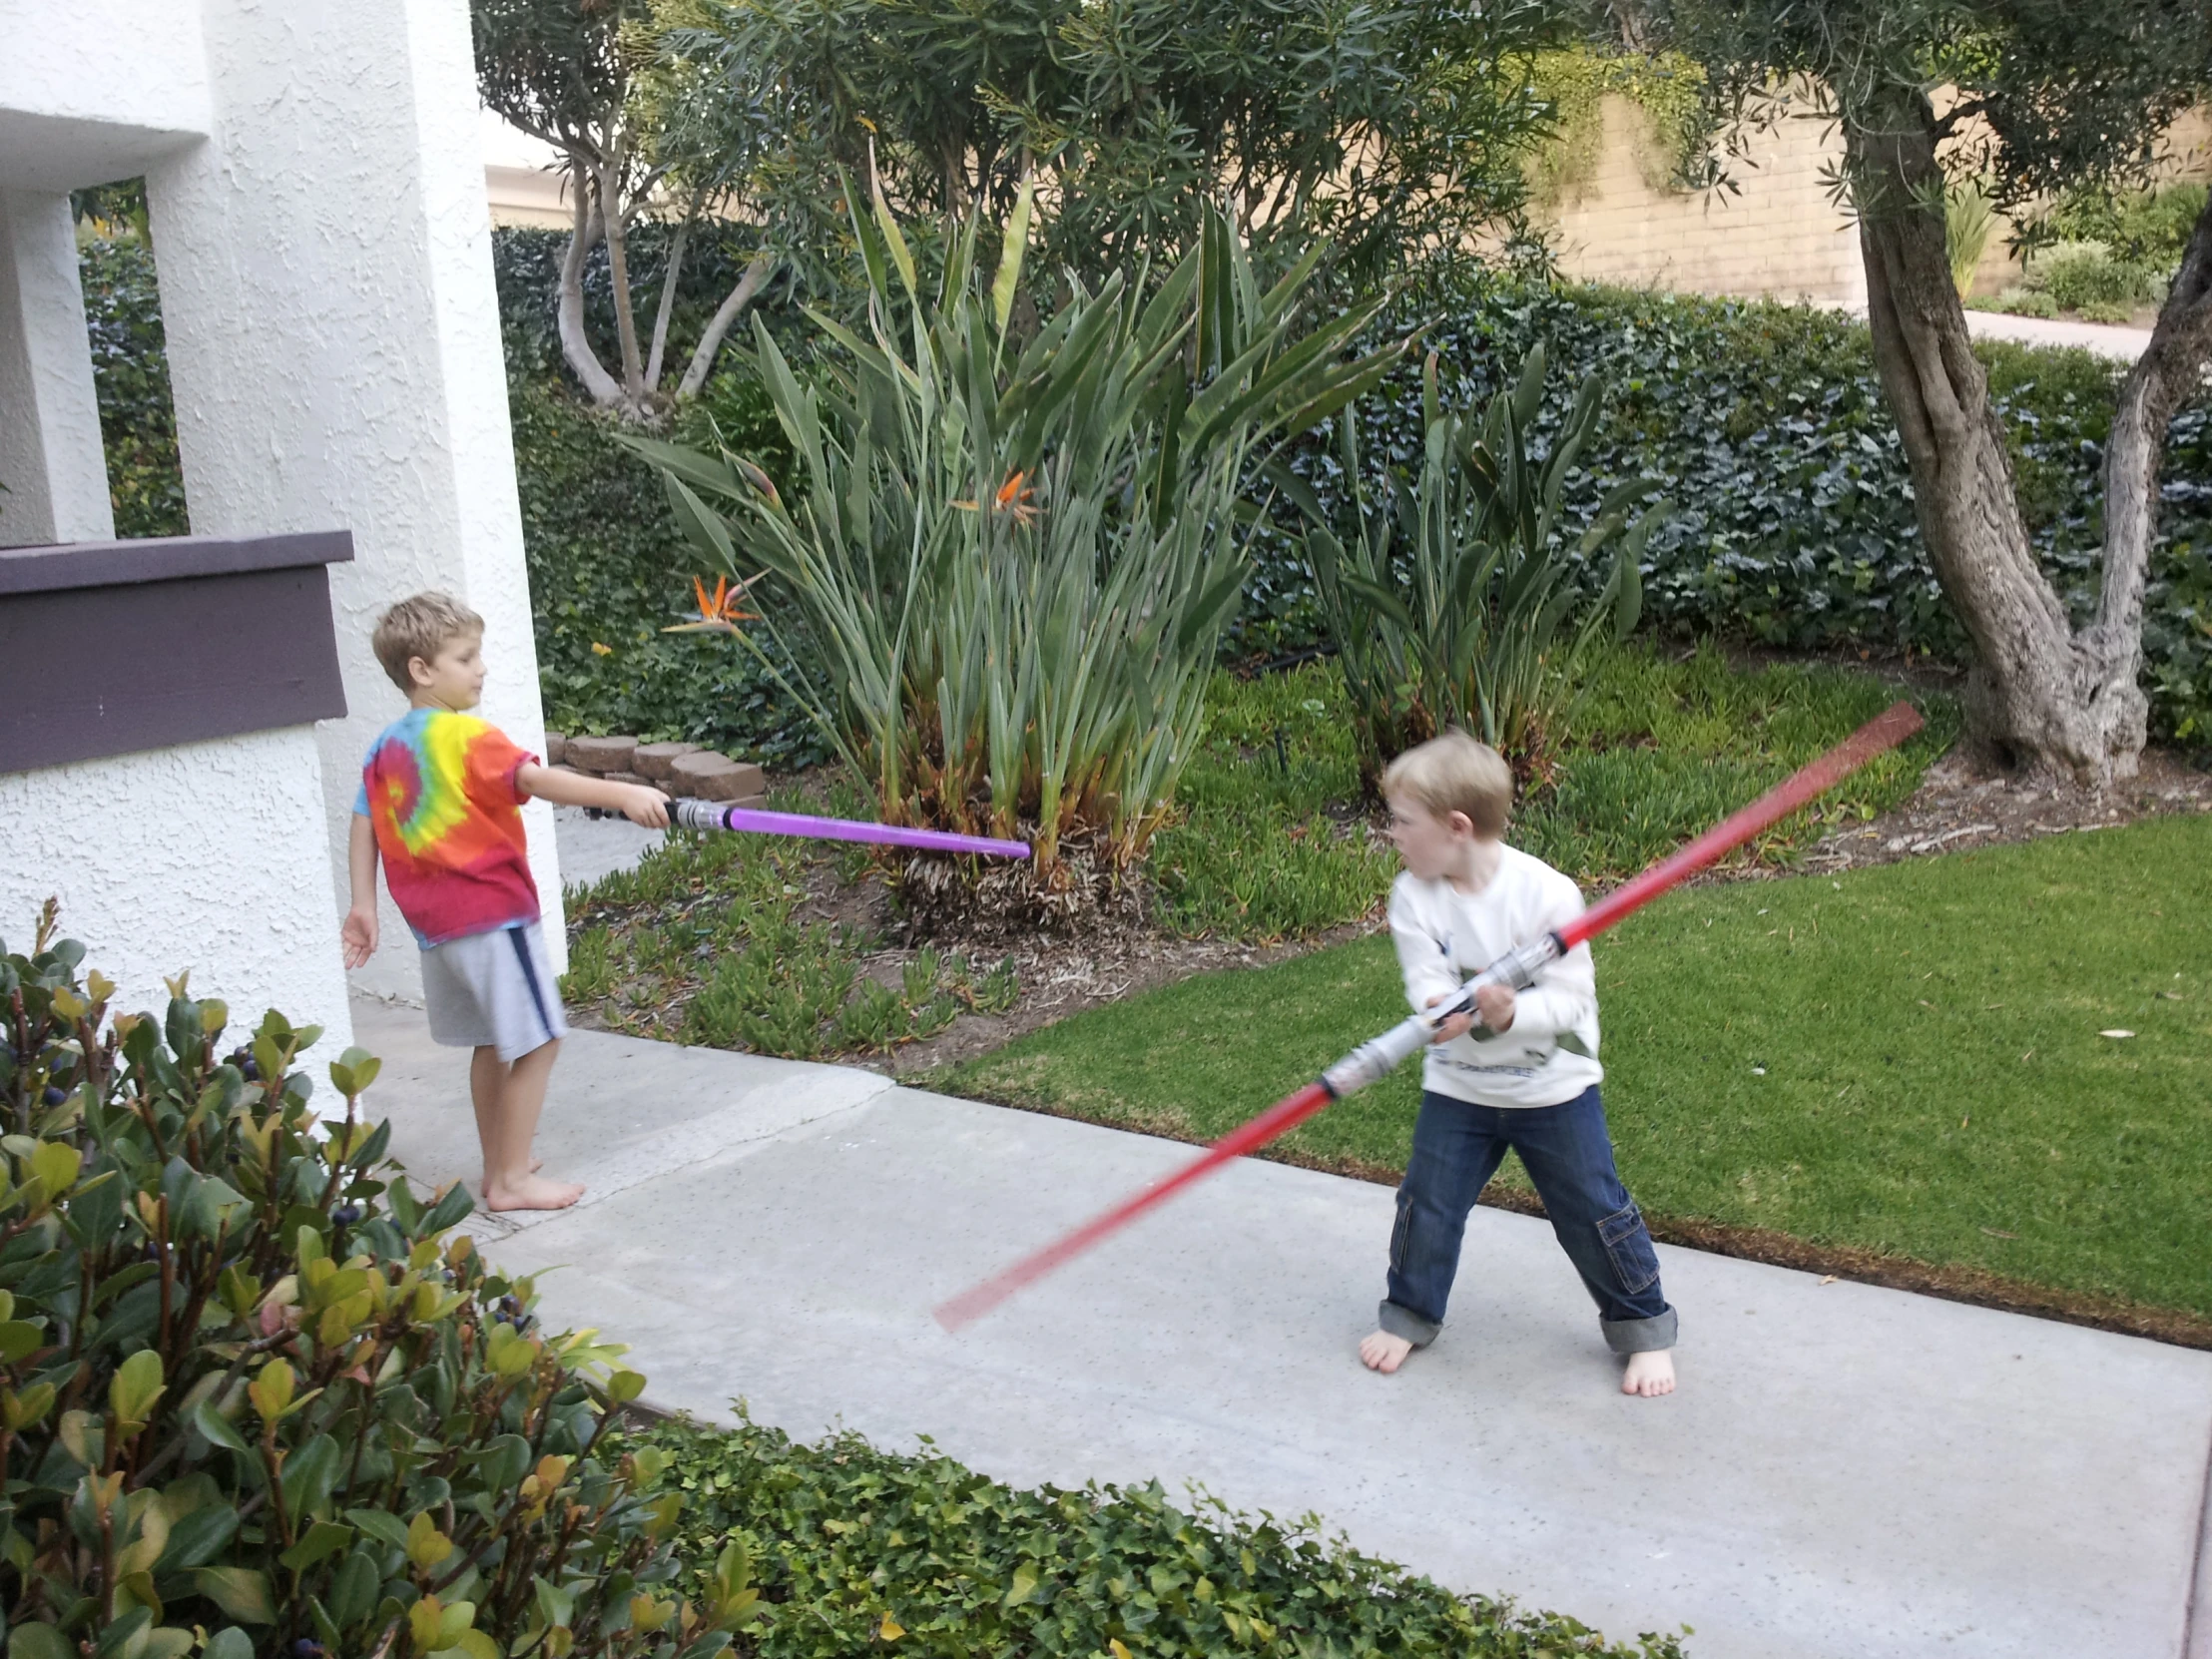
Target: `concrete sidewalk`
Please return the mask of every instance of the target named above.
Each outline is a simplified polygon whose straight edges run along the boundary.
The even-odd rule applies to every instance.
[[[1392,1214],[1387,1188],[1267,1163],[1244,1162],[954,1340],[930,1321],[933,1304],[1190,1155],[1174,1143],[897,1088],[871,1074],[580,1033],[566,1046],[541,1140],[551,1173],[592,1183],[585,1204],[550,1218],[472,1220],[494,1259],[540,1279],[549,1322],[593,1326],[629,1344],[655,1402],[713,1418],[743,1395],[756,1417],[808,1437],[839,1423],[900,1449],[925,1432],[948,1454],[1009,1482],[1195,1481],[1237,1507],[1319,1515],[1358,1545],[1459,1587],[1560,1610],[1619,1637],[1691,1624],[1693,1659],[2032,1655],[2212,1659],[2212,1628],[2186,1633],[2212,1454],[2212,1356],[1661,1246],[1666,1286],[1683,1313],[1682,1392],[1657,1402],[1623,1398],[1585,1297],[1542,1223],[1489,1209],[1475,1212],[1449,1330],[1394,1380],[1370,1377],[1352,1352],[1372,1321]],[[394,1154],[427,1181],[476,1174],[462,1057],[430,1046],[418,1012],[356,1003],[357,1041],[386,1060],[371,1105],[394,1120]]]

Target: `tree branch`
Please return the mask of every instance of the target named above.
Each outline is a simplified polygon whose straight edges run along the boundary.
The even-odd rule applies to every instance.
[[[778,260],[774,253],[764,249],[756,255],[741,278],[707,325],[678,389],[679,398],[697,395],[707,379],[724,337],[745,308],[767,283],[777,268]]]
[[[593,209],[597,191],[589,176],[572,174],[575,196],[572,238],[563,260],[557,311],[557,331],[565,360],[595,404],[606,408],[622,401],[622,388],[596,356],[584,324],[581,277],[583,266],[598,235],[598,218]]]
[[[704,196],[704,190],[696,190],[669,249],[645,375],[645,384],[649,393],[656,391],[660,384],[666,344],[687,244]]]
[[[628,275],[625,222],[621,199],[623,158],[621,140],[617,138],[610,161],[600,169],[598,190],[600,223],[607,243],[622,369],[622,385],[632,410],[642,409],[645,390],[642,360]]]
[[[2121,381],[2104,459],[2105,533],[2098,612],[2078,643],[2102,680],[2132,685],[2139,666],[2142,613],[2149,553],[2157,535],[2161,472],[2169,422],[2212,365],[2212,202],[2208,202],[2195,227],[2146,348]]]

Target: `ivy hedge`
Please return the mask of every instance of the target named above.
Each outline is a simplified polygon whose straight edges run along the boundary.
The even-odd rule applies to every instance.
[[[97,240],[85,246],[80,261],[99,409],[117,535],[125,538],[184,535],[189,528],[166,358],[166,344],[152,258],[141,242]]]
[[[875,1652],[939,1659],[1010,1655],[1201,1659],[1242,1652],[1296,1654],[1312,1659],[1682,1659],[1678,1638],[1655,1633],[1611,1643],[1571,1618],[1450,1591],[1322,1534],[1313,1516],[1291,1525],[1203,1504],[1197,1514],[1171,1504],[1158,1484],[1017,1490],[978,1474],[927,1446],[918,1457],[889,1453],[848,1432],[810,1445],[744,1419],[730,1431],[666,1423],[646,1438],[668,1461],[663,1479],[683,1501],[672,1543],[704,1591],[733,1539],[751,1563],[762,1615],[746,1650],[759,1659],[835,1659]]]
[[[1461,271],[1406,293],[1382,327],[1427,330],[1450,402],[1465,407],[1489,396],[1539,342],[1556,368],[1544,421],[1557,421],[1573,378],[1595,369],[1610,386],[1603,421],[1568,498],[1584,519],[1616,480],[1641,473],[1660,479],[1675,511],[1644,553],[1645,614],[1665,626],[1805,651],[1849,647],[1959,660],[1964,637],[1943,602],[1919,532],[1903,442],[1882,400],[1866,324],[1844,313],[1795,305],[1539,282]],[[2093,611],[2101,529],[2101,461],[2120,367],[2091,353],[1976,341],[2012,451],[2024,511],[2038,558],[2079,622]],[[2163,477],[2164,511],[2145,609],[2145,677],[2158,733],[2190,740],[2212,735],[2212,397],[2174,418]],[[1279,540],[1266,551],[1242,624],[1248,651],[1289,650],[1309,642],[1314,630],[1311,589],[1296,549]],[[1365,448],[1376,464],[1408,464],[1419,455],[1420,398],[1417,361],[1362,404]],[[1327,499],[1340,493],[1334,442],[1316,433],[1293,461]]]
[[[1646,614],[1662,626],[1805,650],[1853,648],[1956,660],[1963,646],[1921,545],[1902,442],[1881,398],[1865,324],[1845,314],[1809,307],[1561,284],[1449,268],[1410,284],[1381,327],[1425,327],[1453,402],[1484,399],[1539,341],[1547,347],[1558,387],[1595,368],[1612,390],[1570,501],[1587,511],[1615,478],[1641,472],[1662,479],[1677,511],[1645,550]],[[552,341],[551,310],[560,233],[499,231],[495,259],[507,342],[518,467],[548,717],[558,728],[688,738],[780,763],[815,759],[823,749],[798,704],[745,653],[718,637],[661,634],[690,597],[689,556],[653,480],[575,397]],[[2101,461],[2118,369],[2087,353],[1978,342],[2010,443],[2037,555],[2079,619],[2093,607],[2101,519]],[[136,244],[94,244],[84,263],[120,526],[127,535],[182,528],[182,504],[150,264]],[[2200,400],[2173,420],[2164,477],[2164,513],[2145,614],[2146,679],[2157,734],[2199,743],[2212,735],[2212,400]],[[1313,650],[1320,631],[1302,558],[1293,543],[1268,538],[1227,652],[1247,661]],[[773,473],[790,464],[764,398],[733,359],[687,422],[697,436],[710,414],[738,445],[763,452]],[[1418,453],[1417,364],[1363,402],[1367,453],[1378,466]],[[681,319],[718,298],[733,256],[711,248],[693,254],[677,311]],[[1315,433],[1294,460],[1326,498],[1335,491],[1335,444]],[[597,269],[586,271],[589,304],[606,305]],[[659,255],[648,241],[638,268],[650,286]]]

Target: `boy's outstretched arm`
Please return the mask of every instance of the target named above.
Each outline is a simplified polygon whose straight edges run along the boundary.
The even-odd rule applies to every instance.
[[[635,824],[648,828],[668,827],[668,796],[648,786],[626,785],[559,771],[535,763],[523,765],[514,772],[517,793],[559,804],[618,811]]]
[[[379,926],[376,905],[376,878],[378,851],[370,819],[358,813],[352,817],[349,837],[349,869],[350,907],[340,930],[344,967],[349,970],[363,965],[377,948]]]

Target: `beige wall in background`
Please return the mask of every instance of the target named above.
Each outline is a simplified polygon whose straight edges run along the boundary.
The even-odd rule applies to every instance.
[[[1685,291],[1864,306],[1867,291],[1858,241],[1850,220],[1831,198],[1829,179],[1841,159],[1842,139],[1830,124],[1807,118],[1788,120],[1772,131],[1750,135],[1748,154],[1730,165],[1737,192],[1683,193],[1654,187],[1645,177],[1654,146],[1645,112],[1626,97],[1610,96],[1601,102],[1602,139],[1590,173],[1541,214],[1552,233],[1561,271],[1574,278]],[[2168,172],[2176,178],[2212,178],[2212,109],[2200,107],[2184,115],[2167,134]],[[2018,282],[2021,270],[2006,246],[2007,228],[1999,224],[1976,269],[1971,291],[1994,292]]]
[[[1750,138],[1749,153],[1730,168],[1737,192],[1683,193],[1653,188],[1638,152],[1652,149],[1647,115],[1627,98],[1612,96],[1601,101],[1602,141],[1588,178],[1568,188],[1547,213],[1563,273],[1581,279],[1709,293],[1863,305],[1865,282],[1856,234],[1831,197],[1825,173],[1841,158],[1841,139],[1826,122],[1796,118]]]

